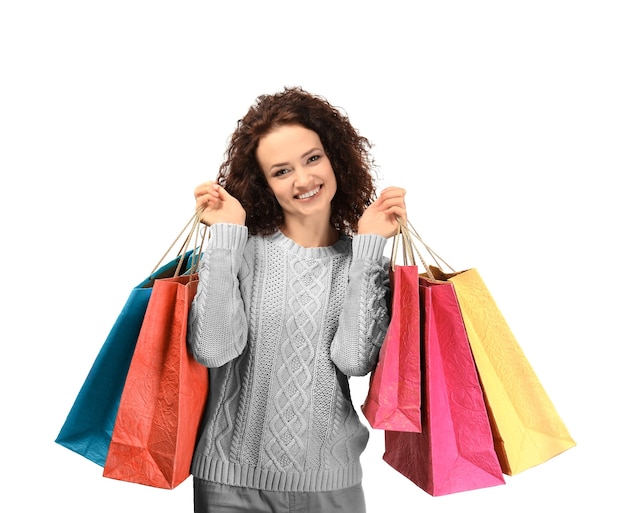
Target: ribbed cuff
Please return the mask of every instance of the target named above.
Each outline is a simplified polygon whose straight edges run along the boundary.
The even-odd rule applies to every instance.
[[[383,255],[387,240],[385,237],[373,234],[365,234],[361,235],[355,235],[353,238],[353,259],[364,259],[369,260],[382,261]]]
[[[245,245],[248,238],[248,230],[246,226],[242,225],[226,223],[217,223],[209,227],[210,238],[208,243],[209,247],[216,249],[233,249],[231,250],[242,249]]]

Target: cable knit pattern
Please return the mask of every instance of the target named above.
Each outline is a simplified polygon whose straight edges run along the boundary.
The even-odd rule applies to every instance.
[[[348,375],[366,375],[374,367],[388,324],[389,283],[383,251],[387,239],[372,235],[343,236],[331,247],[303,248],[278,232],[269,236],[248,236],[246,227],[219,223],[209,229],[210,239],[200,265],[200,283],[190,312],[188,344],[194,357],[210,369],[210,396],[192,466],[192,473],[197,477],[225,484],[279,491],[327,491],[353,486],[361,481],[362,473],[359,459],[369,437],[367,429],[359,420],[350,397]]]

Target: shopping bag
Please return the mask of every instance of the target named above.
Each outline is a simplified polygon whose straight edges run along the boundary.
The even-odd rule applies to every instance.
[[[423,411],[422,433],[385,431],[385,451],[382,459],[429,494],[437,496],[500,485],[505,483],[494,447],[489,419],[460,310],[452,284],[420,276],[421,338],[423,345],[422,373]]]
[[[189,476],[192,456],[208,392],[208,369],[195,361],[187,349],[186,336],[188,311],[197,288],[198,278],[197,274],[158,280],[155,282],[125,383],[103,472],[105,477],[167,489],[175,488]]]
[[[453,284],[455,289],[488,410],[495,446],[503,472],[509,475],[514,475],[544,462],[576,445],[564,423],[522,350],[490,292],[476,269],[472,268],[457,272],[425,243],[414,228],[409,223],[406,229],[415,240],[422,244],[436,264],[427,266],[419,251],[420,259],[430,275]]]
[[[419,271],[407,241],[402,242],[403,235],[401,231],[394,237],[389,273],[392,297],[390,322],[380,350],[378,363],[371,374],[368,393],[362,407],[362,411],[372,428],[377,429],[416,432],[421,432],[420,351],[420,325],[419,292],[418,287]],[[403,248],[404,256],[403,265],[396,264],[397,254],[399,245]]]
[[[180,264],[186,270],[192,251],[187,251],[151,273],[148,277],[132,289],[123,307],[98,354],[64,422],[55,442],[79,454],[101,466],[104,466],[116,415],[125,380],[155,280],[173,276]]]
[[[448,280],[455,288],[491,419],[495,446],[504,474],[514,475],[544,462],[576,445],[569,432],[522,350],[490,292],[476,269],[468,269],[460,272],[444,273],[440,268],[432,267],[440,279]]]

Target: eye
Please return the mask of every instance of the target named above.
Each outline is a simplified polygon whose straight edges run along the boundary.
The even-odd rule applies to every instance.
[[[321,157],[321,155],[313,155],[306,161],[309,162],[314,162],[320,159]]]
[[[279,177],[284,175],[288,173],[289,171],[289,169],[285,168],[277,170],[274,174],[274,176]]]

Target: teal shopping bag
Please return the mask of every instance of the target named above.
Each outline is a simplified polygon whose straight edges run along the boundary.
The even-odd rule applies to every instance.
[[[192,251],[188,251],[172,260],[155,271],[142,282],[132,289],[128,298],[107,337],[94,362],[57,437],[55,442],[104,467],[119,405],[125,381],[155,280],[173,277],[179,269],[187,270]]]

